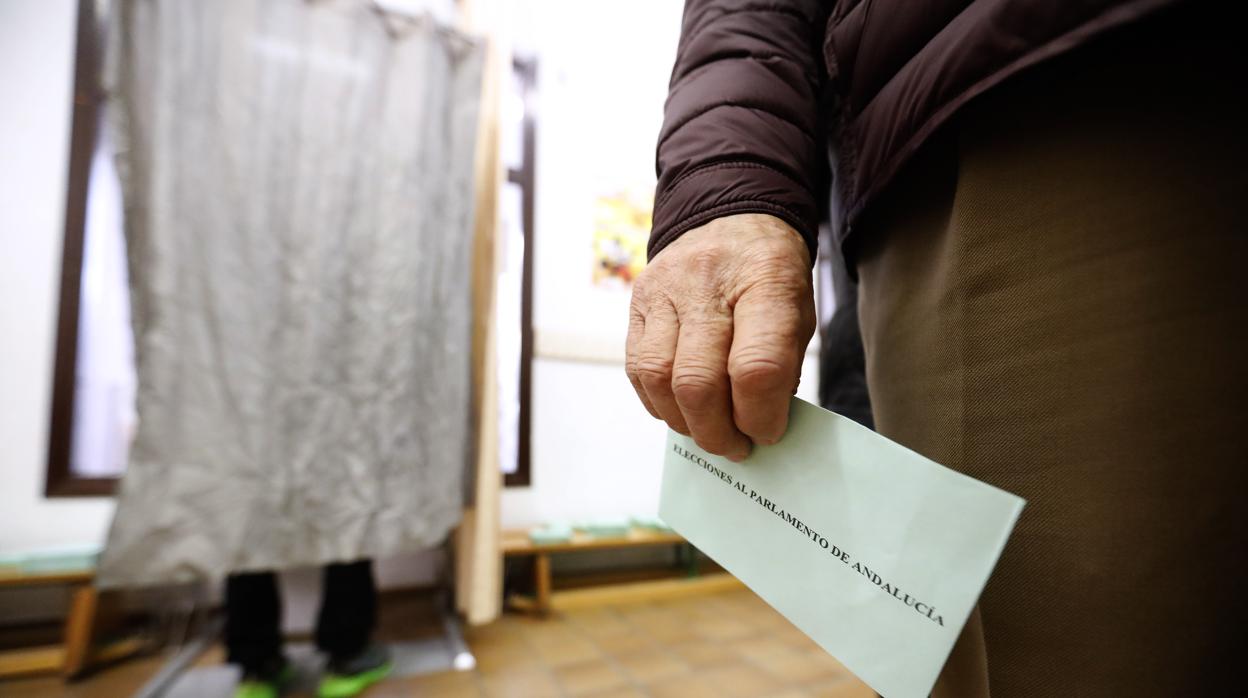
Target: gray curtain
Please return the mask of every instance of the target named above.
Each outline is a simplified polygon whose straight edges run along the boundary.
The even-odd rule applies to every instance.
[[[136,341],[139,427],[99,574],[102,585],[140,585],[219,577],[227,573],[390,555],[438,544],[459,519],[470,446],[470,377],[472,173],[483,52],[478,44],[428,20],[387,15],[363,0],[336,2],[293,0],[137,0],[115,3],[109,49],[110,101],[125,199]]]

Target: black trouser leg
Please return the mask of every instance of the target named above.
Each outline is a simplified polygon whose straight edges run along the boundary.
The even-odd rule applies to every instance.
[[[281,603],[276,577],[273,573],[249,573],[230,575],[226,582],[225,604],[226,610],[225,637],[228,661],[240,665],[246,675],[267,677],[280,671],[282,664]]]
[[[316,631],[316,645],[333,659],[347,659],[361,652],[369,643],[376,621],[376,594],[371,561],[365,560],[353,563],[328,565],[325,569],[322,601]]]

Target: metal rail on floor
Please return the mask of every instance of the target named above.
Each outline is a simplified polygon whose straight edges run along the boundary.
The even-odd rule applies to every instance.
[[[220,635],[223,627],[223,618],[217,617],[204,624],[199,634],[188,642],[168,661],[160,669],[135,695],[135,698],[159,698],[164,695],[185,670],[210,648]]]

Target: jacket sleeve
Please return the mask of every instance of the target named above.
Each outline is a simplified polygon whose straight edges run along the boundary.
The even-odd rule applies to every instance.
[[[736,213],[767,213],[785,220],[804,237],[814,258],[826,167],[819,104],[824,76],[820,48],[828,4],[820,0],[686,0],[679,46],[657,149],[658,184],[648,253],[651,258],[683,233],[716,218]]]

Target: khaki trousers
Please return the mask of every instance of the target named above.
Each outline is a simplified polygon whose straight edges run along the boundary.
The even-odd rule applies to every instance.
[[[933,694],[940,698],[1216,696],[1248,695],[1245,664],[1248,642],[1248,535],[1248,158],[1242,58],[1231,42],[1203,39],[1186,47],[1115,38],[1018,79],[980,100],[913,164],[858,228],[861,319],[871,400],[880,432],[948,466],[1027,498],[1028,505]]]

